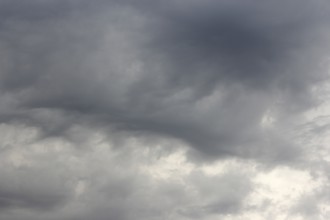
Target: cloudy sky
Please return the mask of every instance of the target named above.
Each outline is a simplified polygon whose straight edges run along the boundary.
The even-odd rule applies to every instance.
[[[237,220],[324,220],[330,217],[330,42],[330,2],[325,0],[128,0],[0,0],[0,220]]]

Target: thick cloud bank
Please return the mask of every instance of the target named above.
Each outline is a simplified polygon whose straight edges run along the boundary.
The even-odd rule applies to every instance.
[[[243,0],[178,0],[140,1],[36,0],[26,1],[0,0],[0,209],[0,218],[6,220],[34,219],[53,220],[94,219],[98,220],[159,219],[183,220],[188,219],[325,219],[330,213],[327,184],[329,165],[327,138],[329,115],[329,95],[330,3],[324,0],[281,0],[277,1]]]

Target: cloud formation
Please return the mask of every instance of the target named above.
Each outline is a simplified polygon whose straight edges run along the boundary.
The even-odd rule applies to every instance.
[[[27,2],[0,0],[0,99],[1,145],[0,217],[4,219],[157,219],[213,219],[220,216],[224,219],[255,219],[286,215],[293,219],[300,214],[304,218],[322,219],[321,207],[326,210],[328,199],[321,195],[326,189],[328,162],[324,138],[328,129],[327,112],[329,45],[329,21],[330,4],[322,0],[311,1],[285,0],[269,2],[256,0],[242,1],[213,0],[125,1],[48,0],[44,1],[34,0]],[[290,186],[297,187],[295,181],[289,181],[288,176],[295,176],[310,184],[304,189],[289,192],[292,204],[275,191],[286,192],[284,182]],[[280,187],[271,183],[272,178],[278,178]]]

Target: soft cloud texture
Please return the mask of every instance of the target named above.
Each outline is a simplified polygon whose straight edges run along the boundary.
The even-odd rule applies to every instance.
[[[329,34],[330,3],[320,0],[312,1],[206,0],[135,1],[35,0],[27,2],[0,0],[0,128],[1,132],[0,145],[1,158],[0,181],[0,218],[5,220],[34,219],[126,219],[284,219],[326,219],[329,212],[327,190],[329,159],[327,140],[329,106],[328,102]]]

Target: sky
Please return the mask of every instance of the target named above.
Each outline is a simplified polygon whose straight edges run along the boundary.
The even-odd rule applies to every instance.
[[[324,220],[330,218],[330,174],[330,2],[325,0],[120,0],[0,0],[0,220],[236,220]]]

